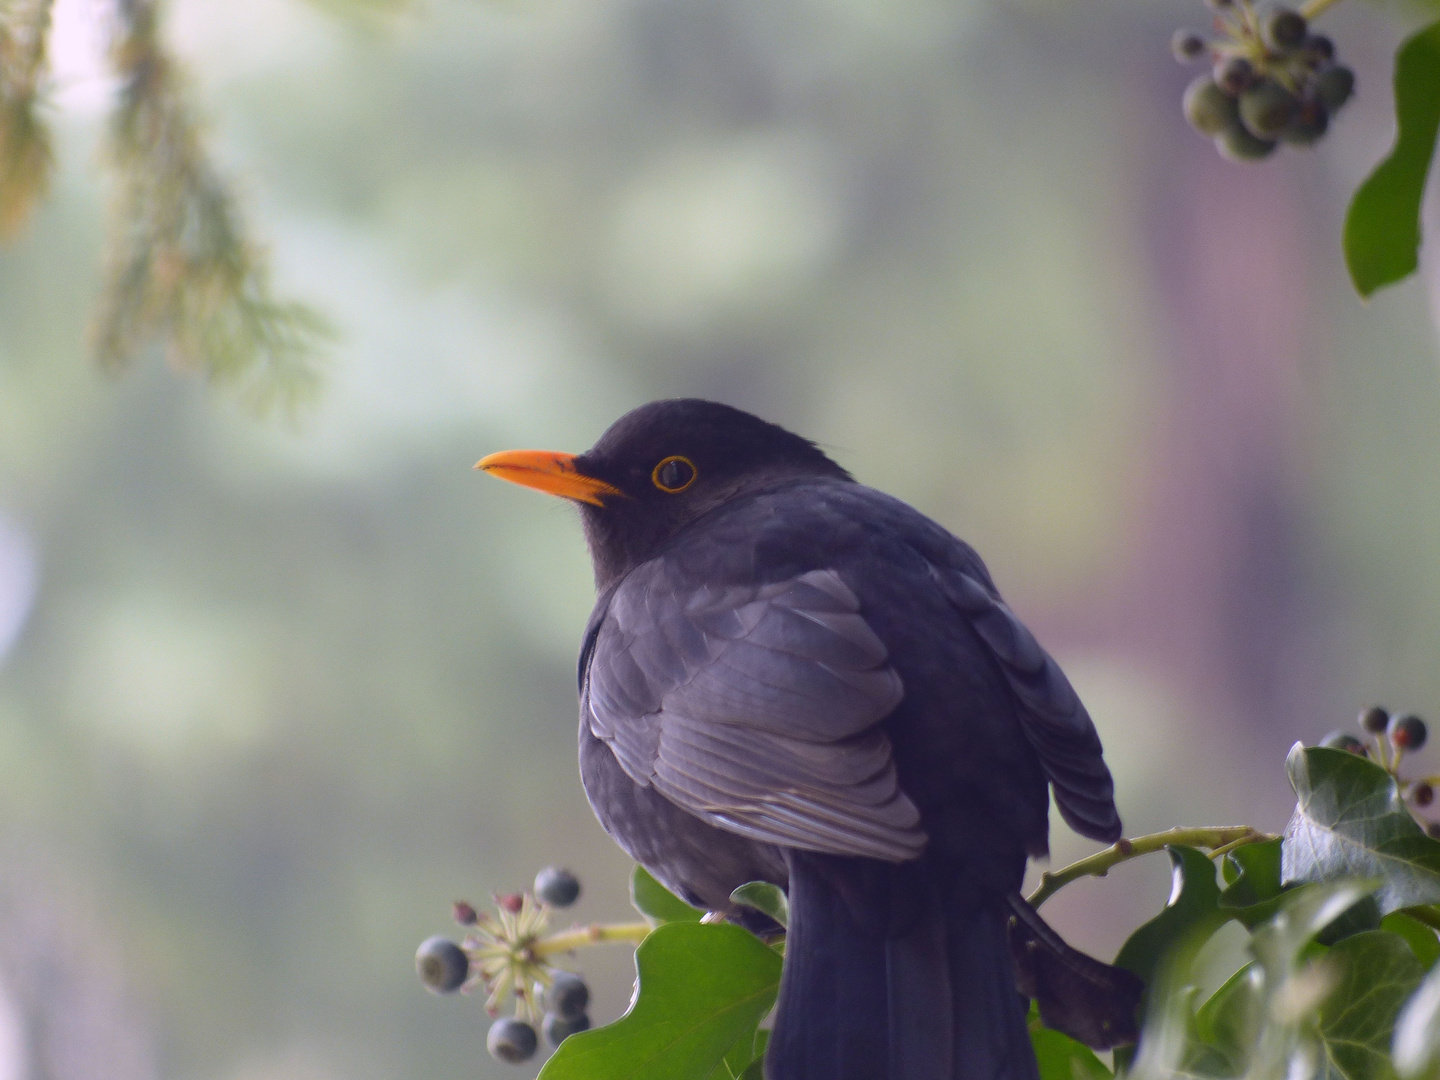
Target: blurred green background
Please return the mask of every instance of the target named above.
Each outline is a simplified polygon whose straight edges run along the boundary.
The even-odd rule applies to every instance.
[[[450,901],[520,888],[547,862],[571,865],[586,883],[576,919],[626,917],[626,861],[590,818],[574,768],[574,654],[591,598],[588,561],[569,507],[471,474],[477,457],[510,446],[582,450],[622,411],[657,396],[706,395],[751,409],[819,440],[861,479],[910,500],[978,547],[1013,605],[1058,655],[1097,717],[1131,834],[1182,824],[1282,825],[1291,803],[1282,758],[1377,700],[1440,718],[1440,373],[1433,292],[1416,279],[1363,306],[1347,288],[1338,244],[1345,199],[1390,141],[1389,56],[1410,21],[1406,11],[1345,5],[1322,24],[1359,72],[1359,95],[1320,147],[1247,168],[1226,164],[1182,122],[1170,31],[1207,22],[1201,4],[1131,0],[440,0],[379,12],[290,0],[173,0],[163,36],[184,61],[250,228],[268,243],[280,291],[320,308],[340,330],[321,398],[293,424],[261,420],[155,357],[123,377],[102,376],[88,358],[84,324],[96,298],[106,182],[95,163],[109,85],[97,74],[108,9],[93,0],[59,0],[51,103],[59,165],[50,199],[0,258],[0,1080],[346,1080],[525,1076],[486,1057],[480,1002],[426,996],[411,968],[419,939],[446,930]],[[1168,868],[1151,860],[1068,890],[1047,910],[1076,943],[1105,957],[1165,897]],[[620,1014],[631,989],[627,951],[614,945],[583,956],[602,1022]],[[1053,846],[1061,863],[1087,849],[1059,825]]]

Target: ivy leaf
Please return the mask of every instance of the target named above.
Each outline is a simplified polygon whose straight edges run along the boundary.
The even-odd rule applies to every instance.
[[[734,902],[753,908],[768,916],[782,927],[788,927],[788,899],[783,891],[771,883],[760,881],[753,881],[740,886],[732,892],[730,899]]]
[[[1183,941],[1198,946],[1231,917],[1218,906],[1220,895],[1214,863],[1198,849],[1182,845],[1171,845],[1166,848],[1173,865],[1172,892],[1163,911],[1132,933],[1117,955],[1114,964],[1137,974],[1148,986],[1152,982],[1162,960],[1172,947]]]
[[[1032,1002],[1027,1022],[1032,1045],[1038,1061],[1041,1080],[1113,1080],[1114,1074],[1098,1057],[1091,1048],[1064,1034],[1044,1026],[1039,1017],[1036,1005]]]
[[[1434,929],[1402,910],[1385,916],[1381,923],[1381,928],[1396,934],[1405,939],[1423,966],[1427,971],[1434,967],[1440,958],[1440,939]]]
[[[1321,962],[1336,983],[1320,1006],[1315,1025],[1324,1055],[1316,1080],[1385,1080],[1395,1075],[1389,1055],[1398,1012],[1422,981],[1423,969],[1408,945],[1399,937],[1380,929],[1351,936],[1332,947]]]
[[[756,1017],[756,1022],[745,1031],[727,1053],[721,1063],[712,1075],[717,1080],[741,1080],[757,1062],[763,1066],[763,1058],[768,1032],[757,1030],[760,1017]]]
[[[721,923],[674,922],[659,927],[639,945],[635,953],[639,990],[632,1008],[616,1023],[568,1037],[540,1072],[540,1080],[690,1080],[711,1075],[729,1051],[771,1008],[778,992],[782,962],[778,955],[743,928]]]
[[[1172,861],[1172,891],[1165,908],[1156,916],[1133,932],[1117,954],[1114,965],[1131,971],[1145,983],[1147,989],[1142,1018],[1143,1027],[1151,1024],[1151,1011],[1157,1004],[1154,991],[1164,961],[1177,950],[1194,951],[1230,918],[1217,907],[1220,894],[1214,865],[1202,851],[1183,845],[1170,845],[1165,848]],[[1123,1046],[1115,1049],[1114,1058],[1118,1071],[1129,1071],[1135,1059],[1136,1047]]]
[[[1222,870],[1228,885],[1220,894],[1218,906],[1250,930],[1269,919],[1281,905],[1284,891],[1281,874],[1282,841],[1278,839],[1244,845],[1227,854]]]
[[[1249,949],[1263,969],[1268,986],[1279,986],[1311,952],[1313,939],[1350,911],[1373,890],[1374,884],[1350,880],[1320,885],[1310,885],[1291,891],[1275,916],[1252,933]]]
[[[1382,915],[1406,907],[1440,901],[1440,842],[1428,837],[1407,812],[1394,778],[1374,763],[1342,750],[1296,745],[1287,757],[1287,770],[1299,803],[1285,831],[1282,849],[1282,877],[1285,882],[1321,882],[1360,878],[1377,880],[1374,896]]]
[[[644,867],[636,864],[631,876],[630,889],[632,905],[653,924],[661,924],[673,922],[698,922],[705,913],[681,900],[659,883]]]
[[[1397,51],[1394,80],[1398,132],[1394,148],[1355,192],[1343,227],[1346,260],[1356,289],[1365,298],[1381,287],[1405,278],[1416,269],[1421,238],[1420,212],[1426,179],[1440,126],[1440,23],[1435,23],[1410,37]]]
[[[1406,1080],[1419,1077],[1440,1075],[1440,967],[1435,967],[1405,1005],[1396,1020],[1393,1043],[1393,1061],[1397,1073]]]
[[[1262,969],[1254,961],[1243,966],[1213,993],[1196,1012],[1193,1023],[1196,1040],[1217,1053],[1234,1074],[1242,1072],[1258,1036],[1263,1016],[1264,977]]]

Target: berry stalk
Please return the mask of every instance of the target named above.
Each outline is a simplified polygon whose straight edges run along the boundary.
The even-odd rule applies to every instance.
[[[533,954],[539,959],[574,951],[581,947],[607,942],[627,942],[638,945],[652,929],[649,923],[641,921],[627,923],[593,924],[550,935],[535,941],[530,947]]]

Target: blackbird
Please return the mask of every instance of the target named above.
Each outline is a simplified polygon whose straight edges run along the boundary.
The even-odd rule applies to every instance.
[[[578,503],[599,593],[579,654],[580,770],[590,804],[607,833],[667,887],[694,905],[741,919],[729,896],[742,883],[761,879],[787,888],[790,909],[786,958],[765,1072],[776,1080],[1038,1080],[1019,984],[1065,1027],[1099,1046],[1126,1038],[1139,986],[1060,942],[1018,896],[1027,857],[1047,854],[1048,786],[1066,823],[1087,837],[1112,842],[1122,834],[1110,777],[1093,722],[1061,670],[1003,601],[976,551],[909,506],[857,482],[812,442],[737,409],[699,399],[656,401],[624,415],[583,455],[515,450],[486,456],[476,468]]]

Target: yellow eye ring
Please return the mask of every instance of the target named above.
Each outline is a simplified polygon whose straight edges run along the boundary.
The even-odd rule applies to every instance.
[[[652,471],[652,482],[660,490],[670,494],[676,494],[682,492],[692,485],[698,477],[698,471],[691,460],[681,455],[672,455],[661,460]],[[679,484],[665,481],[680,480]],[[679,465],[679,470],[673,467]]]

